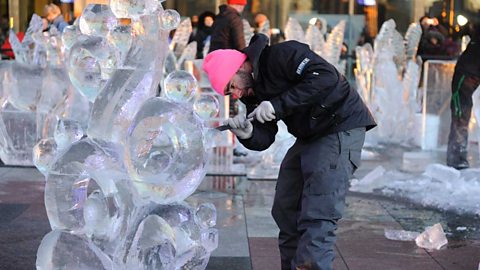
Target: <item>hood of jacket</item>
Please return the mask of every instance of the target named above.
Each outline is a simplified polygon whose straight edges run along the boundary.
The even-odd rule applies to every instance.
[[[247,58],[251,63],[253,67],[254,74],[254,78],[256,79],[258,74],[258,66],[260,57],[263,50],[267,47],[269,43],[269,39],[266,35],[259,33],[254,35],[250,41],[249,45],[244,49],[241,51],[247,55]]]

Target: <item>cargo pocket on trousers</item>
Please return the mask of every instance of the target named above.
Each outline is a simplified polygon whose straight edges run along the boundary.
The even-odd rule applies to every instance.
[[[339,178],[331,178],[332,182],[328,184],[320,182],[314,183],[310,183],[308,190],[304,196],[302,204],[302,218],[309,220],[323,219],[332,220],[341,218],[345,203],[345,195],[346,189],[344,181]]]

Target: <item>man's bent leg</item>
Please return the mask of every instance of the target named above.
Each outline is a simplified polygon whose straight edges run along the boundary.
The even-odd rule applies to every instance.
[[[282,270],[290,270],[292,261],[295,255],[300,234],[297,229],[297,219],[300,206],[301,195],[303,188],[303,181],[300,166],[300,146],[296,143],[288,152],[282,162],[278,179],[276,189],[272,211],[272,215],[280,230],[279,237],[279,247],[281,259]]]
[[[365,129],[361,128],[329,135],[318,140],[307,147],[302,155],[302,166],[303,176],[305,180],[301,208],[301,212],[298,222],[298,229],[302,234],[298,244],[295,260],[295,265],[301,269],[331,269],[335,255],[334,246],[336,239],[335,231],[337,227],[337,222],[342,216],[345,204],[345,196],[348,184],[348,180],[360,163],[360,153],[365,139]]]

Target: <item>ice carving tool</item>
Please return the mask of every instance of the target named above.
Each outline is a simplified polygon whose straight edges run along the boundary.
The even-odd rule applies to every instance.
[[[214,128],[219,131],[223,131],[232,129],[232,127],[227,124],[226,125],[222,125],[217,127]],[[252,122],[254,118],[248,118],[247,120],[251,122]]]

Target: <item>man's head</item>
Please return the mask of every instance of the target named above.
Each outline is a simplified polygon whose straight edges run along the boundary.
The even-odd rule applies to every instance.
[[[247,0],[227,0],[227,4],[232,7],[236,9],[239,13],[242,13],[246,4],[247,4]]]
[[[225,49],[223,50],[217,50],[210,53],[205,57],[202,68],[207,74],[213,89],[222,96],[229,95],[236,99],[245,96],[253,94],[253,78],[252,73],[253,69],[251,63],[247,60],[247,56],[243,53],[239,51],[230,49]]]
[[[60,8],[56,5],[52,3],[44,6],[44,17],[50,22],[51,22],[61,14]]]

